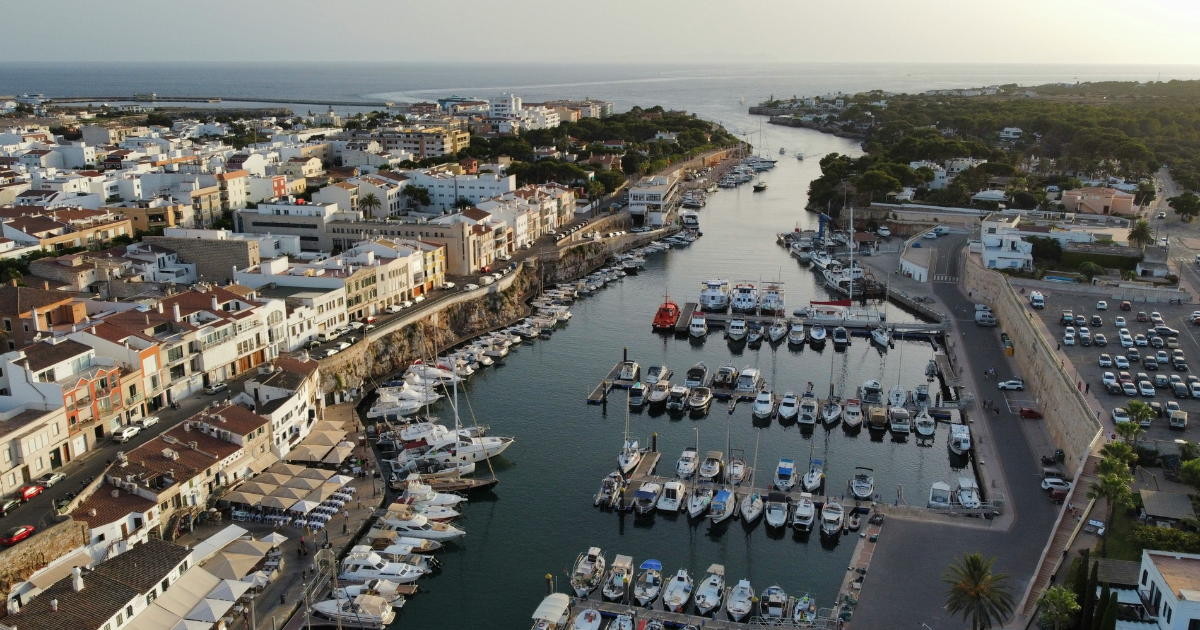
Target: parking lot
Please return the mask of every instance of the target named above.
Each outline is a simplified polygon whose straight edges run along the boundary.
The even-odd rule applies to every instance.
[[[1123,408],[1129,400],[1156,403],[1166,409],[1168,402],[1175,401],[1190,418],[1184,431],[1169,428],[1166,417],[1156,417],[1140,439],[1170,441],[1182,438],[1195,440],[1194,423],[1200,421],[1200,398],[1194,396],[1189,378],[1200,365],[1200,328],[1190,323],[1194,305],[1177,305],[1132,303],[1129,311],[1120,310],[1121,300],[1106,299],[1107,310],[1097,309],[1099,298],[1066,294],[1044,293],[1045,309],[1029,309],[1042,318],[1054,337],[1052,341],[1068,356],[1082,385],[1103,405],[1105,417],[1111,417],[1115,408]],[[1083,316],[1092,341],[1085,347],[1077,324],[1074,345],[1066,342],[1067,327],[1062,321],[1064,310],[1070,310],[1075,317]],[[1106,371],[1118,377],[1119,390],[1121,372],[1127,372],[1134,384],[1133,390],[1109,393],[1102,381]],[[1156,325],[1153,321],[1138,321],[1139,312],[1148,317],[1158,312],[1165,326],[1178,332],[1177,336],[1157,335],[1160,341],[1155,341],[1149,330]],[[1132,347],[1122,347],[1116,318],[1124,318],[1126,327],[1135,343]],[[1169,360],[1156,368],[1147,364],[1146,358],[1163,352]],[[1170,381],[1173,376],[1183,383],[1186,391],[1176,394]],[[1138,387],[1142,373],[1155,385],[1152,390]],[[1114,364],[1110,367],[1100,367],[1101,354],[1108,354]],[[1172,359],[1180,350],[1187,364],[1176,366]],[[1013,392],[1009,405],[1018,405],[1019,392]],[[1097,345],[1097,334],[1105,336],[1106,345]],[[1101,318],[1099,325],[1093,324],[1093,316]],[[1128,367],[1122,367],[1121,359],[1128,361]]]

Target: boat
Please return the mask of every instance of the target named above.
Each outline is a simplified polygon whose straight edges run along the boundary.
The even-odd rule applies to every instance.
[[[817,616],[817,607],[815,601],[809,594],[805,594],[795,602],[792,616],[794,624],[798,627],[812,626],[816,620]]]
[[[822,422],[826,424],[834,424],[841,418],[843,411],[843,407],[837,398],[830,397],[821,407],[820,414]]]
[[[363,594],[351,599],[335,599],[318,602],[312,605],[313,612],[321,617],[354,626],[365,628],[383,628],[391,624],[395,617],[395,611],[392,605],[385,599],[375,595]]]
[[[680,478],[687,479],[691,477],[696,472],[699,461],[697,448],[688,446],[684,450],[677,462],[676,469],[677,474]]]
[[[870,404],[882,404],[883,401],[882,386],[877,380],[868,380],[863,382],[862,391],[863,402]]]
[[[886,238],[890,237],[891,233],[889,228],[885,225],[882,225],[877,228],[876,233],[878,236]]]
[[[407,600],[400,592],[403,586],[387,580],[373,579],[360,584],[353,584],[338,588],[333,591],[335,597],[344,600],[352,600],[361,595],[371,595],[380,597],[394,609],[402,609]]]
[[[735,513],[737,509],[737,503],[735,495],[729,491],[723,489],[716,492],[710,504],[708,515],[711,520],[714,524],[719,523],[727,519]]]
[[[905,389],[897,385],[889,390],[888,397],[888,404],[893,407],[903,407],[907,401],[908,395]]]
[[[617,555],[614,559],[601,591],[602,596],[605,600],[618,602],[624,599],[630,585],[634,579],[632,557],[624,555]]]
[[[782,283],[776,282],[772,282],[766,284],[762,290],[759,300],[759,308],[762,315],[773,315],[780,314],[785,312],[785,306],[784,291]]]
[[[681,226],[687,230],[696,231],[700,230],[699,214],[690,210],[686,210],[680,213]],[[684,203],[694,209],[702,207],[704,203],[699,199],[694,198]]]
[[[932,401],[929,395],[929,385],[924,383],[917,386],[912,393],[912,403],[920,409],[926,409],[931,405]]]
[[[892,406],[888,408],[889,427],[894,434],[905,435],[910,434],[912,419],[910,413],[906,408],[898,406]]]
[[[737,381],[736,391],[742,394],[756,392],[762,387],[761,372],[756,368],[747,366],[739,373]]]
[[[696,608],[701,616],[714,614],[720,609],[725,593],[725,580],[724,576],[725,570],[723,565],[713,564],[708,569],[708,574],[696,590],[695,597]]]
[[[633,504],[634,511],[639,514],[647,514],[653,512],[656,508],[663,489],[662,485],[656,482],[651,481],[647,481],[640,486],[634,495]]]
[[[621,365],[618,376],[618,380],[633,382],[637,380],[640,372],[640,365],[635,361],[624,361]]]
[[[694,388],[706,385],[708,374],[708,369],[706,363],[699,362],[685,373],[684,385],[691,388]]]
[[[786,149],[783,147],[781,147],[779,151],[780,154],[782,155],[786,154]]]
[[[713,398],[712,390],[707,387],[696,387],[692,389],[691,394],[687,401],[687,406],[694,417],[707,413]]]
[[[756,600],[754,591],[749,580],[743,579],[738,582],[730,591],[727,597],[726,606],[726,611],[729,618],[735,622],[740,622],[744,619],[752,612],[754,604]]]
[[[699,303],[700,308],[704,311],[711,312],[725,312],[728,308],[730,304],[730,291],[728,281],[717,279],[711,279],[703,281],[703,287],[700,292]]]
[[[835,347],[844,347],[850,345],[850,339],[846,327],[839,326],[834,329],[832,337]]]
[[[964,424],[950,424],[950,431],[949,448],[957,455],[966,455],[971,448],[971,439],[969,427]]]
[[[728,364],[718,369],[713,378],[712,387],[716,389],[732,390],[736,387],[739,373],[735,365]]]
[[[809,344],[815,347],[823,347],[827,339],[827,330],[825,326],[821,324],[815,324],[811,326],[809,333]]]
[[[799,531],[807,532],[812,530],[816,521],[817,509],[810,493],[801,493],[801,498],[796,503],[791,523],[793,528]]]
[[[871,430],[886,430],[888,427],[888,420],[886,410],[883,405],[873,405],[868,408],[868,425]]]
[[[664,380],[669,379],[671,372],[667,366],[663,365],[649,367],[643,379],[645,383],[652,385],[656,383],[660,380]]]
[[[731,319],[725,335],[732,341],[740,341],[744,339],[748,331],[747,323],[744,317],[736,316]]]
[[[872,329],[870,334],[872,341],[885,350],[891,341],[889,333],[882,327],[878,327],[873,329]]]
[[[982,506],[979,487],[977,483],[974,479],[967,477],[960,477],[958,480],[958,488],[956,494],[958,502],[963,508],[970,509],[976,509]]]
[[[702,516],[707,512],[714,495],[714,490],[710,485],[696,486],[688,498],[687,509],[690,517],[695,518]]]
[[[629,392],[629,405],[634,408],[640,408],[646,405],[648,389],[645,384],[639,381],[630,387]]]
[[[752,321],[748,323],[747,330],[747,339],[748,343],[754,346],[760,345],[764,335],[764,330],[761,323],[756,321]]]
[[[607,628],[607,630],[635,630],[634,615],[636,614],[631,609],[625,612],[617,614],[612,622]]]
[[[571,586],[577,597],[585,598],[598,587],[604,575],[606,563],[600,548],[592,547],[585,552],[580,554],[575,563],[570,579]]]
[[[779,343],[788,333],[788,327],[785,321],[776,319],[769,327],[767,333],[768,339],[773,343]]]
[[[824,481],[825,477],[822,459],[811,460],[809,469],[802,478],[802,487],[809,492],[814,492],[820,488]]]
[[[798,423],[805,425],[815,425],[818,413],[818,405],[817,400],[810,390],[801,397],[798,416]]]
[[[856,467],[854,475],[850,482],[850,490],[855,499],[860,500],[871,500],[874,495],[874,486],[873,469],[864,467]]]
[[[643,562],[639,568],[641,572],[634,584],[633,593],[633,598],[639,606],[650,607],[662,592],[662,567],[660,561],[650,559]]]
[[[794,392],[788,391],[784,395],[779,404],[777,410],[777,415],[781,422],[787,422],[794,421],[799,411],[799,398]]]
[[[621,493],[626,486],[626,482],[620,471],[614,471],[603,479],[599,492],[594,496],[594,505],[601,507],[615,507]]]
[[[683,385],[675,385],[670,388],[665,405],[666,409],[673,412],[682,412],[686,409],[689,396],[691,392],[689,388]]]
[[[689,325],[689,336],[697,338],[702,338],[706,336],[708,332],[708,328],[706,318],[703,311],[699,310],[694,310]]]
[[[845,515],[844,508],[835,500],[830,497],[821,509],[821,532],[824,536],[828,536],[832,537],[841,535],[844,524]]]
[[[770,391],[763,390],[758,393],[753,404],[752,413],[755,418],[764,419],[770,418],[775,409],[774,398]]]
[[[652,406],[664,405],[669,395],[671,387],[670,382],[665,380],[660,380],[652,385],[646,398],[647,403]]]
[[[843,411],[843,422],[847,428],[854,429],[861,427],[863,420],[863,415],[859,399],[847,399]]]
[[[762,181],[758,181],[753,186],[753,192],[761,192],[766,190],[768,186],[766,182]]]
[[[686,569],[680,569],[677,573],[666,585],[663,591],[663,605],[667,611],[679,613],[683,612],[692,595],[693,581]]]
[[[424,568],[410,564],[384,560],[379,554],[372,551],[352,551],[342,560],[339,572],[340,579],[352,582],[363,582],[374,579],[382,579],[398,584],[410,584],[428,572]]]
[[[626,437],[623,447],[618,456],[618,463],[621,474],[630,475],[641,461],[644,450],[640,448],[638,439]]]
[[[459,495],[447,493],[441,493],[434,490],[427,484],[420,481],[411,473],[407,481],[407,486],[399,499],[420,504],[438,506],[454,506],[467,500]]]
[[[570,629],[573,630],[599,630],[603,622],[603,617],[597,609],[589,608],[579,613]]]
[[[764,507],[764,503],[761,495],[756,492],[752,492],[743,497],[740,503],[740,514],[744,522],[748,524],[753,522],[762,514]]]
[[[776,528],[781,528],[787,525],[789,511],[789,505],[787,497],[783,492],[769,492],[764,507],[765,522],[770,526]]]
[[[926,377],[931,380],[937,377],[940,371],[936,359],[930,359],[927,364],[925,371]]]
[[[796,484],[798,479],[796,473],[794,460],[789,458],[781,458],[778,464],[773,484],[775,488],[782,491],[790,491]]]
[[[377,522],[376,528],[371,531],[379,533],[375,537],[379,537],[385,532],[393,532],[399,536],[437,540],[450,540],[465,536],[466,532],[455,526],[446,523],[432,522],[424,516],[411,510],[389,510],[387,514]]]
[[[789,345],[799,346],[804,344],[806,338],[805,327],[802,322],[794,322],[791,325],[787,335]]]
[[[732,293],[731,302],[733,312],[752,313],[758,308],[758,293],[754,284],[746,282],[735,285]]]
[[[861,514],[856,510],[852,510],[847,521],[849,531],[853,532],[857,532],[860,530],[862,521]]]
[[[711,482],[719,481],[724,467],[724,453],[720,451],[708,451],[705,456],[698,469],[699,476],[699,480]]]
[[[922,437],[931,437],[935,435],[936,431],[936,422],[929,413],[927,407],[921,407],[914,421],[915,432]]]
[[[676,513],[680,511],[686,490],[684,485],[680,482],[676,481],[669,481],[664,483],[661,494],[656,506],[657,509],[668,513]]]
[[[788,597],[784,589],[777,585],[772,585],[763,592],[760,604],[760,614],[763,619],[765,625],[781,625],[787,610],[788,602]]]
[[[730,449],[730,456],[726,467],[725,482],[731,485],[737,486],[749,481],[751,472],[742,454],[741,449]]]
[[[939,481],[932,484],[930,490],[928,504],[928,508],[936,509],[949,508],[951,505],[951,497],[952,493],[949,484]]]
[[[680,316],[680,311],[679,306],[667,297],[657,310],[653,320],[652,327],[655,330],[673,330]]]

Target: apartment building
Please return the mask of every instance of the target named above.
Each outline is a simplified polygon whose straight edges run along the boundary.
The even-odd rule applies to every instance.
[[[428,189],[431,202],[430,208],[421,211],[451,212],[455,210],[457,201],[462,198],[473,204],[495,197],[514,192],[517,188],[515,175],[505,176],[494,173],[479,173],[474,175],[456,174],[447,170],[427,169],[405,171],[403,175],[408,178],[406,184]]]
[[[629,210],[634,226],[662,227],[665,223],[668,215],[678,203],[680,194],[679,177],[674,173],[666,175],[649,177],[634,185],[629,192]]]
[[[326,224],[339,220],[348,221],[362,220],[361,212],[341,209],[334,203],[305,203],[289,199],[259,204],[257,208],[240,210],[235,216],[235,225],[238,232],[254,234],[281,234],[299,236],[301,251],[312,252],[330,251],[332,248],[326,236]]]
[[[281,283],[277,277],[272,281],[256,289],[258,297],[265,300],[282,300],[285,305],[285,318],[286,344],[288,352],[302,349],[307,343],[320,340],[319,335],[347,325],[346,308],[346,295],[344,286],[329,287],[294,285],[286,279]]]
[[[407,297],[407,292],[402,296],[389,295],[388,287],[397,286],[403,278],[406,286],[409,275],[408,259],[378,255],[370,248],[350,249],[342,254],[310,263],[294,263],[284,258],[263,261],[260,265],[236,272],[235,279],[238,284],[256,289],[266,285],[332,289],[343,288],[345,295],[346,317],[350,320],[363,320],[375,315],[388,306]]]
[[[292,157],[280,165],[279,170],[282,174],[292,177],[299,178],[312,178],[320,176],[324,173],[324,169],[321,160],[315,157]]]
[[[1131,215],[1134,210],[1134,195],[1126,192],[1111,188],[1095,187],[1087,187],[1063,192],[1060,201],[1065,208],[1065,212],[1110,215]]]
[[[249,178],[247,184],[247,203],[258,203],[269,200],[284,197],[288,194],[287,175],[270,175],[272,176],[253,177]]]
[[[48,330],[55,326],[80,322],[87,316],[83,305],[76,306],[74,296],[58,291],[47,290],[39,288],[5,285],[0,287],[0,325],[4,332],[6,350],[16,350],[32,343],[41,331]]]
[[[451,129],[443,126],[434,126],[430,127],[413,127],[387,131],[378,136],[384,151],[396,155],[404,153],[410,155],[411,159],[418,160],[456,154],[470,145],[470,135],[468,131]]]
[[[88,450],[86,436],[79,436],[79,443],[73,445],[67,429],[65,408],[53,401],[44,403],[22,402],[13,397],[0,394],[0,496],[9,497],[21,486],[48,472],[58,468],[75,456]]]
[[[246,207],[248,181],[250,176],[248,172],[243,170],[237,170],[213,174],[203,173],[199,175],[199,183],[204,187],[217,186],[219,193],[221,211],[232,211],[241,209]]]
[[[255,413],[266,419],[270,428],[271,451],[281,460],[310,433],[314,425],[322,419],[325,402],[320,386],[319,364],[315,361],[279,357],[271,365],[260,367],[258,374],[247,380],[244,393],[239,395],[238,401],[252,405]]]
[[[368,175],[347,181],[356,187],[360,198],[373,194],[380,204],[377,208],[362,208],[364,215],[370,218],[382,218],[396,215],[402,212],[404,208],[404,197],[402,192],[408,178],[398,175],[387,177]]]
[[[199,281],[231,283],[233,267],[245,267],[258,264],[261,259],[289,255],[295,256],[301,253],[301,237],[287,234],[244,234],[221,230],[186,229],[173,228],[164,230],[164,236],[145,236],[143,242],[175,252],[179,263],[195,265],[195,273]]]
[[[86,144],[95,146],[106,145],[115,145],[130,137],[142,136],[150,132],[147,127],[113,126],[86,125],[81,129],[82,139]]]
[[[129,219],[119,215],[92,210],[74,209],[8,219],[3,219],[3,236],[25,246],[35,246],[48,251],[60,251],[65,249],[103,245],[120,235],[132,235],[132,225]]]
[[[335,204],[341,211],[355,211],[359,209],[359,202],[360,192],[359,187],[356,183],[357,179],[352,181],[331,183],[313,194],[312,201],[317,204]],[[367,193],[362,193],[363,197]]]

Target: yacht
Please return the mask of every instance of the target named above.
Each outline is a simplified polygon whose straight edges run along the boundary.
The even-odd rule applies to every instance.
[[[747,323],[744,317],[739,316],[735,316],[730,322],[726,332],[728,338],[733,341],[740,341],[745,339],[748,329]]]
[[[752,492],[744,496],[740,503],[740,515],[744,522],[748,524],[752,523],[763,513],[764,503],[762,497],[758,492]]]
[[[834,329],[832,337],[835,347],[844,347],[850,345],[850,338],[846,328],[839,326]]]
[[[618,380],[629,381],[637,381],[640,371],[640,365],[635,361],[626,361],[622,363],[618,376]]]
[[[699,362],[685,373],[684,385],[690,388],[696,388],[707,384],[708,370],[707,366],[704,362]]]
[[[697,338],[702,338],[706,336],[708,332],[707,322],[703,311],[699,310],[694,310],[689,325],[689,336]]]
[[[904,406],[907,401],[908,395],[906,390],[898,385],[889,390],[888,397],[888,405],[895,407],[899,407]]]
[[[971,439],[969,427],[964,424],[950,424],[950,434],[949,445],[951,450],[957,455],[964,455],[968,453],[971,448]]]
[[[662,492],[656,506],[658,510],[669,513],[676,513],[680,511],[686,491],[684,486],[681,482],[675,481],[668,481],[663,484]]]
[[[805,474],[802,479],[802,486],[806,492],[816,492],[824,482],[825,477],[822,460],[817,459],[810,462],[810,468]]]
[[[725,479],[725,483],[737,486],[750,480],[751,472],[743,456],[743,451],[740,449],[730,449],[730,457],[726,466]]]
[[[806,532],[812,530],[816,521],[817,509],[815,504],[812,499],[812,495],[808,493],[801,493],[801,497],[796,504],[791,523],[793,528],[797,530]]]
[[[850,489],[855,499],[862,500],[871,500],[874,495],[874,486],[873,469],[864,467],[856,467],[854,475],[850,482]]]
[[[716,612],[720,609],[725,593],[724,565],[714,564],[709,567],[707,576],[696,589],[695,598],[696,607],[701,617]]]
[[[647,403],[652,406],[657,406],[665,403],[669,395],[671,386],[669,381],[664,380],[660,380],[651,387],[649,393],[646,397]]]
[[[353,584],[338,588],[334,591],[335,597],[345,600],[352,600],[361,595],[372,595],[381,598],[394,609],[402,609],[406,602],[406,598],[398,592],[401,585],[387,580],[373,579],[360,584]]]
[[[634,583],[633,592],[633,598],[639,606],[650,607],[662,592],[662,567],[660,561],[649,559],[641,564],[639,568],[641,572]]]
[[[801,238],[792,243],[789,247],[789,253],[796,258],[802,263],[807,263],[811,262],[812,258],[813,247],[811,239],[807,238]]]
[[[625,598],[629,586],[634,579],[632,557],[624,555],[617,555],[614,559],[601,591],[602,596],[604,600],[618,602]]]
[[[697,417],[702,416],[707,413],[713,399],[712,389],[705,387],[696,387],[691,389],[691,394],[687,401],[687,406],[693,417]]]
[[[343,599],[339,598],[323,601],[313,604],[312,608],[313,612],[321,617],[339,622],[339,626],[343,624],[365,628],[383,628],[391,624],[395,617],[395,611],[392,604],[382,597],[368,594],[363,594],[350,599]]]
[[[779,585],[774,585],[764,590],[760,603],[760,614],[763,618],[765,625],[777,626],[782,624],[788,604],[788,597],[783,589]]]
[[[746,282],[737,284],[733,290],[731,300],[732,307],[734,312],[751,313],[757,309],[758,305],[758,294],[755,285],[751,283]]]
[[[720,481],[724,466],[724,453],[721,451],[708,451],[698,467],[699,481],[715,482]]]
[[[787,525],[789,510],[789,506],[786,494],[782,492],[769,492],[764,509],[764,517],[768,526],[776,528],[781,528]]]
[[[727,519],[735,513],[737,508],[737,503],[735,495],[727,490],[723,489],[716,492],[711,502],[708,515],[714,524],[719,523]]]
[[[677,573],[667,584],[663,592],[663,601],[664,607],[667,611],[679,613],[683,612],[692,595],[693,581],[686,569],[680,569]]]
[[[827,330],[825,326],[821,324],[815,324],[811,326],[809,333],[809,344],[818,348],[823,347],[827,339]]]
[[[832,537],[841,535],[844,524],[845,514],[844,508],[834,499],[830,498],[824,505],[821,510],[821,531],[822,535]]]
[[[847,399],[843,411],[843,421],[846,427],[852,429],[857,429],[862,426],[863,416],[861,405],[859,399]]]
[[[762,384],[761,375],[759,370],[755,368],[747,366],[738,375],[736,391],[743,394],[748,393],[757,392],[760,388]]]
[[[644,451],[640,446],[637,439],[626,437],[623,447],[618,456],[618,463],[620,472],[625,475],[630,475],[641,461]]]
[[[409,584],[426,574],[425,570],[417,566],[403,563],[386,561],[375,552],[351,552],[342,560],[339,575],[340,579],[352,582],[363,582],[373,579],[383,579],[399,584]]]
[[[759,392],[754,401],[752,414],[755,418],[764,419],[770,418],[775,409],[774,398],[771,392],[765,390]]]
[[[977,483],[974,479],[966,477],[959,477],[958,482],[957,499],[959,504],[964,508],[969,509],[976,509],[981,507],[981,500],[979,487]]]
[[[633,504],[634,511],[639,514],[647,514],[653,512],[656,508],[664,487],[657,482],[647,481],[640,486],[634,495]]]
[[[929,413],[927,408],[922,407],[918,413],[914,422],[915,432],[922,437],[931,437],[935,435],[936,431],[936,422]]]
[[[603,480],[599,491],[594,498],[594,505],[604,507],[616,507],[620,495],[627,484],[625,479],[619,470],[611,473]]]
[[[646,398],[648,390],[645,384],[639,381],[629,388],[629,405],[633,408],[641,408],[646,404],[647,400]]]
[[[843,407],[837,398],[831,397],[822,405],[820,414],[822,422],[826,424],[833,424],[840,420],[843,411]]]
[[[669,379],[671,372],[665,365],[660,365],[656,366],[651,366],[647,371],[643,379],[645,383],[652,385],[661,380]]]
[[[775,475],[774,482],[774,487],[779,490],[784,491],[789,491],[797,484],[797,478],[794,460],[789,458],[782,458],[779,462]]]
[[[692,518],[696,518],[706,514],[713,499],[714,489],[709,485],[695,487],[688,498],[687,507],[688,514]]]
[[[769,326],[767,333],[769,340],[773,343],[779,343],[788,333],[788,327],[785,321],[777,319]]]
[[[748,616],[752,612],[754,603],[756,600],[754,591],[749,580],[744,579],[739,581],[737,585],[732,588],[727,597],[726,606],[726,611],[729,618],[735,622],[740,622]]]
[[[773,315],[785,312],[784,290],[782,283],[768,283],[762,290],[761,296],[759,300],[759,308],[761,313],[765,315]]]
[[[810,390],[802,396],[799,408],[798,423],[805,425],[815,425],[818,413],[818,405],[817,400]]]
[[[736,387],[738,379],[738,371],[735,365],[728,364],[718,369],[713,378],[712,387],[716,389],[732,390]]]
[[[868,380],[863,382],[862,391],[863,402],[870,404],[882,404],[883,401],[882,386],[877,380]]]
[[[389,511],[390,517],[378,520],[374,531],[378,531],[381,536],[383,532],[391,531],[400,536],[436,540],[450,540],[465,536],[465,531],[454,526],[444,523],[431,522],[425,516],[411,511]]]
[[[676,470],[678,476],[683,479],[687,479],[693,476],[698,468],[699,460],[697,449],[689,446],[684,449],[682,455],[677,461]]]
[[[878,327],[871,330],[871,340],[885,350],[891,341],[889,333],[882,327]]]
[[[667,410],[673,412],[682,412],[686,409],[691,390],[687,387],[683,385],[673,385],[670,390],[665,405]]]
[[[605,573],[606,561],[600,548],[592,547],[586,552],[579,555],[575,563],[570,579],[571,586],[577,597],[585,598],[598,587]]]
[[[790,327],[787,336],[789,345],[802,346],[804,344],[806,336],[804,323],[800,322],[793,322]]]
[[[799,411],[799,399],[794,392],[789,391],[785,393],[778,406],[777,415],[781,422],[787,422],[794,421]]]
[[[692,230],[698,230],[700,226],[697,212],[692,211],[685,211],[680,214],[681,224],[685,229]],[[699,206],[699,202],[695,202],[694,205]]]
[[[932,509],[940,509],[949,508],[951,504],[951,489],[948,483],[940,482],[934,482],[931,486],[928,503],[928,507]]]
[[[699,302],[700,307],[703,311],[712,312],[725,312],[728,308],[730,304],[730,293],[728,281],[723,280],[713,279],[703,281],[703,287],[700,293]]]
[[[892,406],[888,408],[889,427],[894,434],[906,435],[911,432],[911,425],[912,419],[910,414],[906,408],[897,406]]]

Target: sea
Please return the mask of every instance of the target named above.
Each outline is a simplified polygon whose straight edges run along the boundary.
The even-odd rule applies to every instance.
[[[778,166],[760,177],[770,185],[759,194],[746,187],[718,191],[699,213],[703,237],[691,246],[649,256],[645,269],[575,303],[572,320],[549,339],[522,346],[498,366],[480,371],[463,387],[460,411],[465,421],[489,425],[491,435],[515,437],[515,444],[493,462],[500,482],[493,492],[472,499],[459,522],[468,535],[442,555],[443,569],[420,582],[421,592],[409,601],[395,627],[529,628],[531,614],[551,586],[565,592],[572,562],[589,547],[600,547],[610,562],[616,554],[632,555],[635,565],[656,558],[670,574],[685,568],[699,581],[711,564],[723,564],[730,584],[746,577],[758,593],[776,583],[792,595],[812,594],[820,607],[833,605],[857,539],[854,535],[830,542],[733,520],[716,525],[681,515],[625,516],[593,507],[593,496],[615,464],[626,430],[647,445],[654,439],[663,456],[657,472],[670,476],[682,449],[740,450],[755,467],[758,487],[766,486],[781,458],[792,458],[802,470],[812,458],[824,460],[827,474],[824,494],[841,498],[856,467],[872,467],[881,501],[923,505],[931,483],[972,475],[970,463],[949,453],[944,424],[931,444],[819,426],[812,430],[753,420],[749,405],[714,405],[707,418],[693,419],[648,412],[625,414],[625,392],[615,392],[606,407],[585,405],[587,394],[624,355],[645,366],[667,365],[678,381],[692,364],[756,366],[773,392],[803,392],[810,381],[818,394],[851,395],[867,378],[909,389],[925,381],[924,369],[935,349],[928,341],[902,341],[886,351],[857,336],[847,350],[731,345],[717,331],[704,341],[654,334],[649,324],[665,295],[680,303],[697,300],[702,280],[783,281],[789,311],[830,297],[815,275],[775,243],[778,231],[817,228],[816,215],[804,211],[808,183],[821,172],[817,159],[828,153],[861,154],[857,142],[804,129],[773,127],[746,109],[762,99],[878,89],[905,92],[1019,83],[1200,78],[1200,67],[1185,66],[787,65],[414,65],[381,63],[349,65],[0,64],[0,93],[40,92],[49,96],[134,94],[235,96],[282,99],[418,101],[454,94],[482,98],[509,91],[529,100],[588,97],[612,101],[619,112],[635,105],[683,109],[726,126],[778,160]],[[904,321],[912,316],[885,304],[889,321]],[[433,412],[451,421],[449,405],[439,404]],[[315,109],[297,101],[295,111]],[[245,107],[244,102],[210,105]]]

